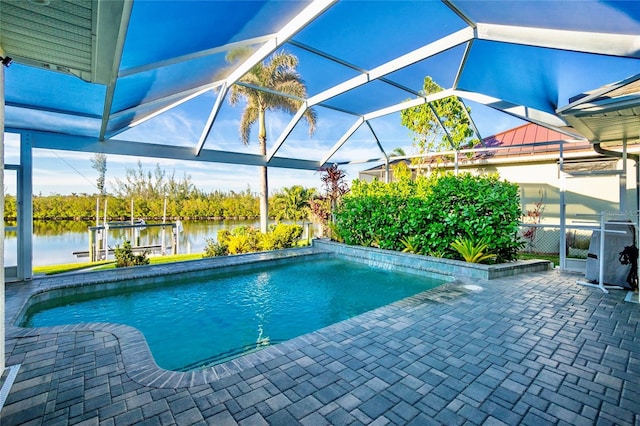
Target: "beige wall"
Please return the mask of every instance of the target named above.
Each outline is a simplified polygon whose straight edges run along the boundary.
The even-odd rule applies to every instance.
[[[553,158],[546,162],[530,163],[523,162],[509,165],[492,164],[476,165],[465,164],[460,167],[460,171],[468,171],[479,174],[498,173],[501,178],[519,184],[522,208],[524,212],[534,208],[534,204],[542,199],[544,210],[542,214],[542,223],[551,224],[560,224],[560,190],[561,184],[557,159]],[[593,175],[589,177],[585,176],[576,177],[568,175],[565,180],[565,198],[567,221],[574,220],[578,215],[597,214],[603,211],[612,212],[619,211],[620,185],[620,176]],[[626,210],[633,210],[637,209],[636,198],[635,165],[633,161],[628,160],[627,173]],[[617,169],[622,170],[622,160],[618,160]],[[453,170],[449,166],[446,170]],[[365,176],[359,175],[367,180]],[[587,219],[583,216],[581,220]]]
[[[544,163],[529,163],[506,165],[502,165],[474,168],[476,173],[498,172],[501,178],[519,184],[521,191],[521,199],[523,211],[533,209],[535,203],[540,201],[541,195],[544,208],[542,216],[542,223],[558,224],[560,216],[560,193],[561,181],[557,161],[551,161]],[[593,175],[579,177],[567,176],[565,180],[565,200],[567,217],[569,221],[578,215],[595,214],[605,211],[612,212],[619,211],[620,188],[620,176]],[[636,199],[635,166],[633,161],[628,161],[627,171],[626,210],[636,210]],[[617,164],[617,169],[622,170],[622,159]]]

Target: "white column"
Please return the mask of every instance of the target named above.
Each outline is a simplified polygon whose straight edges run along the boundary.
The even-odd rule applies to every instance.
[[[560,237],[559,252],[560,270],[565,271],[567,267],[566,260],[566,202],[565,198],[566,184],[566,175],[564,171],[564,157],[563,159],[564,151],[564,144],[560,142],[559,149],[559,167],[560,189],[560,196],[559,200],[560,206]]]
[[[33,194],[32,171],[33,167],[32,154],[32,137],[30,133],[21,134],[20,143],[20,166],[17,178],[17,193],[19,198],[17,207],[18,227],[18,269],[17,274],[19,280],[32,280],[33,250]]]
[[[624,136],[623,143],[622,168],[622,173],[619,178],[619,212],[626,216],[627,210],[627,162],[628,158],[627,153],[627,140]],[[623,219],[627,218],[624,215],[622,218]]]

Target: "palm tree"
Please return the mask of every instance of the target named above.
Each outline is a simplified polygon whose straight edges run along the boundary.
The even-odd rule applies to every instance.
[[[309,201],[315,193],[315,188],[311,188],[307,189],[300,185],[295,185],[288,188],[283,188],[283,194],[284,198],[283,201],[286,218],[294,221],[295,224],[298,219],[303,219],[308,216],[309,211],[308,203]]]
[[[400,147],[396,147],[390,154],[389,156],[392,157],[406,156],[406,154],[404,150]]]
[[[258,135],[260,154],[266,156],[267,136],[265,121],[266,110],[284,111],[293,114],[300,108],[302,103],[301,99],[307,99],[306,86],[296,70],[298,59],[295,55],[282,51],[273,54],[270,59],[256,65],[240,79],[239,84],[231,86],[229,101],[232,106],[237,105],[241,99],[246,99],[246,105],[243,111],[239,130],[241,138],[244,144],[249,144],[251,126],[257,121],[259,126]],[[261,170],[260,211],[260,228],[263,233],[267,233],[268,215],[268,186],[267,167],[262,165]],[[315,132],[316,116],[314,110],[308,109],[304,115],[309,127],[310,137]],[[227,56],[227,60],[234,59],[243,52],[232,52]],[[260,88],[269,89],[266,91],[260,90]],[[291,97],[280,95],[278,93],[291,96]]]

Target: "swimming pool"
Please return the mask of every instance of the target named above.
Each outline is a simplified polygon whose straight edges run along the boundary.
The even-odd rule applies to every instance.
[[[20,326],[39,327],[74,323],[105,322],[126,324],[137,328],[143,333],[158,365],[165,369],[183,371],[198,369],[217,364],[238,356],[321,328],[443,284],[447,280],[408,273],[379,269],[333,257],[305,257],[280,265],[266,266],[262,265],[239,272],[216,273],[208,277],[188,278],[188,276],[158,284],[133,287],[125,285],[110,289],[80,294],[69,294],[29,305]]]

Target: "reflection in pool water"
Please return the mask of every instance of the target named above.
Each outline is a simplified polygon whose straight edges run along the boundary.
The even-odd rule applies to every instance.
[[[446,281],[418,275],[379,269],[331,257],[312,258],[283,265],[266,267],[232,274],[219,274],[206,278],[189,279],[188,275],[178,280],[160,285],[123,289],[85,295],[64,296],[32,305],[25,315],[24,326],[36,327],[85,322],[108,322],[126,324],[137,328],[143,333],[159,366],[170,370],[185,370],[196,369],[219,363],[248,352],[304,334],[440,285]]]

